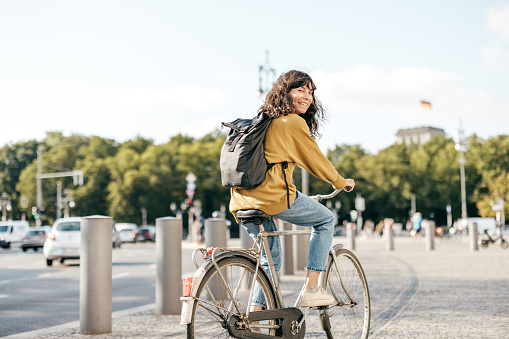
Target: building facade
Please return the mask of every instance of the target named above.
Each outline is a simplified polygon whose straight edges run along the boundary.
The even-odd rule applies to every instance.
[[[411,143],[418,144],[423,144],[429,141],[434,136],[439,136],[446,137],[445,131],[443,129],[432,127],[427,126],[425,127],[421,127],[406,129],[399,129],[396,135],[397,137],[397,143],[402,144],[400,143],[405,143],[409,146]]]

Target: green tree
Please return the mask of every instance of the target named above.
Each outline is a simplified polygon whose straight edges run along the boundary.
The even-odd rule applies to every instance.
[[[202,201],[202,215],[206,217],[211,216],[213,211],[218,210],[223,206],[228,210],[230,195],[229,189],[222,187],[219,164],[220,151],[225,140],[225,135],[217,130],[192,143],[182,144],[181,149],[179,168],[185,173],[192,172],[197,176],[195,199]],[[227,213],[228,217],[233,220],[231,215]]]
[[[76,161],[81,157],[77,151],[84,145],[88,144],[89,138],[78,135],[72,135],[68,137],[64,137],[61,132],[48,132],[46,137],[40,144],[42,167],[42,174],[72,171]],[[63,189],[74,186],[72,177],[63,177],[61,178],[54,178],[42,179],[41,183],[43,196],[42,195],[44,211],[41,217],[43,224],[49,224],[53,223],[56,217],[56,209],[57,181],[60,181]],[[27,197],[29,206],[36,206],[37,186],[36,176],[37,174],[37,160],[35,160],[20,173],[19,181],[16,187],[19,194]]]
[[[131,148],[132,142],[126,142],[120,146],[118,151],[113,159],[108,162],[111,175],[111,180],[108,186],[108,199],[110,202],[109,215],[113,217],[117,222],[135,222],[141,225],[141,219],[140,208],[141,210],[140,200],[145,199],[146,191],[148,187],[145,178],[140,178],[139,173],[139,169],[141,162],[141,154],[137,152],[137,148]]]
[[[20,179],[21,172],[37,158],[37,150],[39,143],[35,140],[24,142],[14,144],[6,145],[0,149],[0,193],[7,193],[10,198],[12,209],[10,216],[14,219],[21,219],[22,213],[27,213],[28,208],[22,208],[21,203],[21,195],[16,188],[16,186]]]
[[[479,179],[475,183],[474,189],[471,196],[477,207],[481,216],[496,216],[491,206],[491,202],[496,202],[497,199],[504,199],[505,215],[509,215],[509,189],[507,181],[507,175],[509,167],[509,135],[500,135],[489,139],[485,141],[474,135],[469,141],[469,150],[467,153],[467,163],[471,163],[474,166]]]
[[[109,163],[110,164],[118,149],[119,145],[114,141],[110,139],[105,139],[95,136],[90,139],[90,143],[81,147],[78,152],[80,156],[75,165],[75,170],[79,170],[83,171],[84,179],[84,185],[72,187],[69,191],[69,197],[74,199],[76,204],[73,214],[78,216],[95,215],[109,215],[109,211],[110,203],[108,199],[108,186],[112,180]]]

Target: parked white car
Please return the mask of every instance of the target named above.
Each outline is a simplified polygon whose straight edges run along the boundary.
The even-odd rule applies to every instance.
[[[81,217],[71,217],[69,218],[65,218],[57,219],[53,225],[50,233],[48,233],[46,242],[44,244],[43,251],[46,261],[47,266],[52,266],[53,260],[59,260],[61,264],[67,259],[80,259],[81,231],[80,232],[81,221]]]
[[[134,242],[134,239],[137,228],[124,228],[119,231],[118,230],[118,234],[122,243],[129,242]]]
[[[134,230],[138,228],[138,227],[136,223],[116,223],[115,226],[116,230],[119,232],[124,229],[129,229]]]
[[[119,236],[122,243],[129,242],[133,242],[134,240],[134,236],[137,229],[137,224],[133,223],[119,223],[115,224],[115,226]]]
[[[17,246],[21,245],[23,238],[29,230],[29,223],[26,221],[18,221],[0,221],[0,247],[8,249],[12,246]]]

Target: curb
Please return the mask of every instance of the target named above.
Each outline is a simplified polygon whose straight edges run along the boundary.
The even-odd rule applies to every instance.
[[[75,321],[47,328],[16,334],[5,337],[3,338],[8,339],[25,339],[33,338],[39,336],[46,336],[62,330],[66,330],[80,327],[80,320]],[[129,309],[118,311],[112,313],[112,319],[118,318],[129,315],[153,309],[155,309],[156,305],[157,304],[153,303]]]

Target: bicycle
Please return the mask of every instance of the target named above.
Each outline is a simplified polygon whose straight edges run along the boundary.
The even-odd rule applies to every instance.
[[[436,231],[436,237],[440,240],[451,241],[455,243],[460,243],[462,239],[460,234],[457,229],[453,227],[448,228],[444,227],[438,227]]]
[[[491,243],[496,244],[494,243],[498,240],[500,240],[500,245],[502,249],[507,249],[509,246],[508,242],[503,238],[501,232],[498,237],[499,238],[493,238],[489,235],[488,230],[485,229],[484,232],[488,238],[489,239],[482,239],[481,242],[481,246],[485,248],[486,248],[490,245],[488,244]]]
[[[327,270],[320,275],[319,285],[335,298],[335,304],[321,307],[308,307],[303,313],[300,308],[300,295],[293,307],[285,307],[278,279],[272,279],[276,274],[271,253],[267,250],[266,255],[269,266],[269,273],[261,265],[261,255],[263,250],[269,248],[267,237],[279,235],[311,235],[311,230],[265,232],[262,221],[270,216],[259,210],[237,211],[237,217],[243,222],[252,222],[260,226],[260,231],[252,248],[196,248],[193,253],[193,260],[197,269],[187,293],[181,298],[183,305],[180,324],[187,326],[187,338],[251,338],[255,339],[270,338],[286,338],[299,339],[304,337],[306,328],[305,319],[311,309],[318,309],[320,320],[327,338],[368,338],[371,312],[368,284],[360,262],[352,252],[337,244],[330,249]],[[249,311],[255,287],[255,282],[259,285],[267,303],[266,309],[261,311]],[[337,190],[328,195],[311,197],[318,201],[332,198],[342,190]],[[200,252],[207,261],[199,267],[196,261],[196,252]]]

